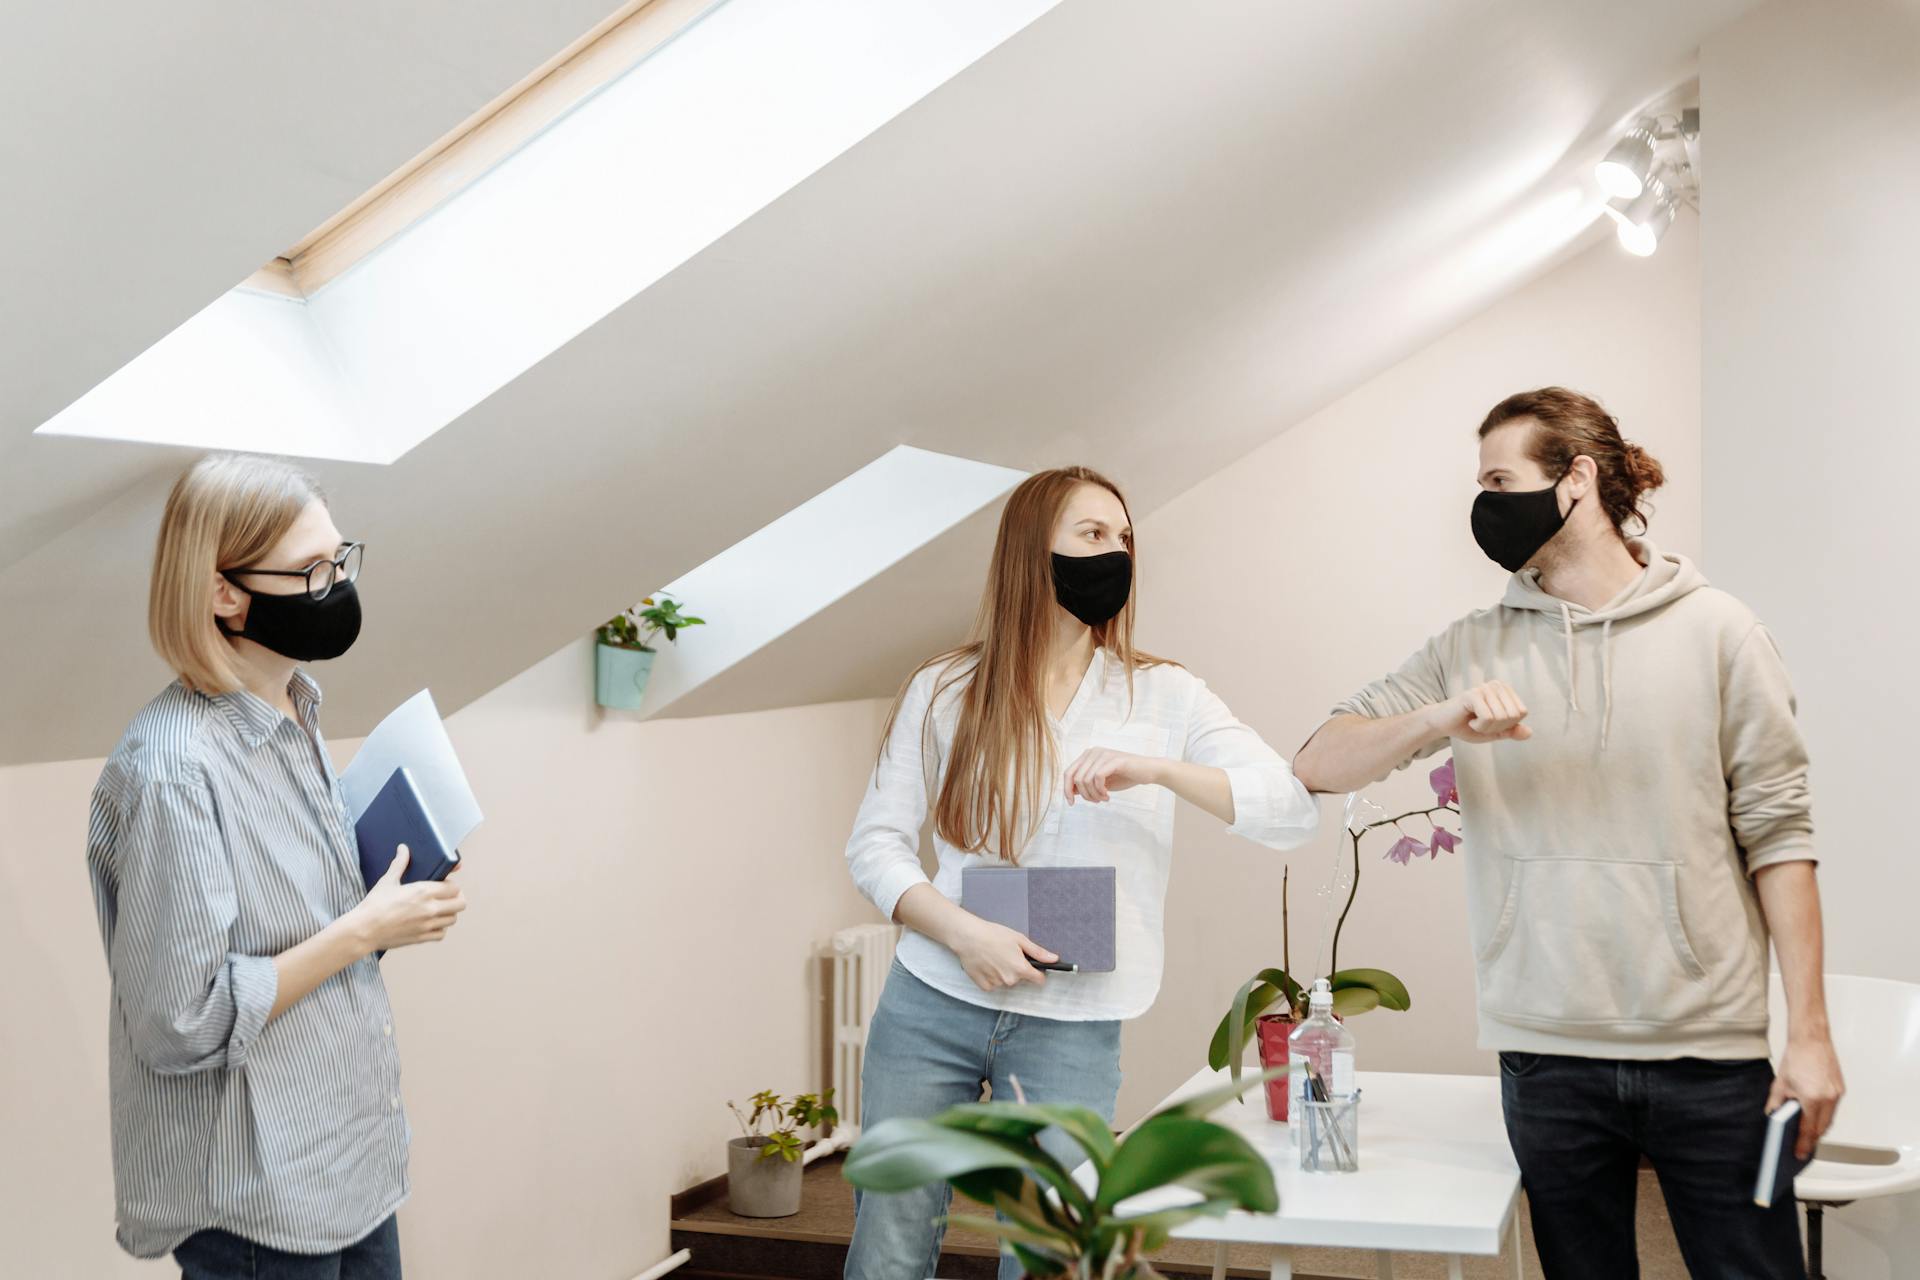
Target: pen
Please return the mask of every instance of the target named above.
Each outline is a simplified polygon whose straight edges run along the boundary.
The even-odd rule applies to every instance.
[[[1042,962],[1030,959],[1029,963],[1035,968],[1042,970],[1065,972],[1078,972],[1080,967],[1076,964],[1059,962]]]

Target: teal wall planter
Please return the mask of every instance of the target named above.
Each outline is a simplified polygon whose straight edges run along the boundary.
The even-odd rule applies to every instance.
[[[609,709],[635,710],[640,707],[656,653],[649,650],[639,650],[596,643],[596,696],[598,704]]]

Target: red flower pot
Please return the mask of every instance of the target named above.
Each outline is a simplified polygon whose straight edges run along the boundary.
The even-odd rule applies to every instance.
[[[1256,1035],[1262,1069],[1284,1068],[1289,1065],[1290,1036],[1296,1025],[1292,1016],[1284,1014],[1269,1014],[1256,1018]],[[1269,1120],[1286,1124],[1289,1115],[1290,1079],[1282,1076],[1265,1082],[1264,1089]]]

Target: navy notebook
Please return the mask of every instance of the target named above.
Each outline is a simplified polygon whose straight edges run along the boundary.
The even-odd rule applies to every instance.
[[[973,867],[962,870],[962,906],[971,913],[1016,930],[1060,957],[1059,966],[1082,972],[1112,972],[1116,965],[1116,886],[1114,867]]]
[[[369,889],[387,872],[401,843],[409,847],[410,861],[401,878],[403,883],[443,879],[459,862],[459,853],[447,847],[426,809],[408,769],[397,768],[355,825],[362,878]]]
[[[1801,1117],[1801,1106],[1796,1100],[1788,1100],[1769,1116],[1761,1161],[1756,1180],[1754,1203],[1761,1208],[1770,1207],[1776,1201],[1791,1201],[1794,1197],[1794,1181],[1810,1162],[1799,1159],[1796,1153]]]

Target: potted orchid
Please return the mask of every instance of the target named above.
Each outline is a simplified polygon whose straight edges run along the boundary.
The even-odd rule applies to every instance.
[[[1338,967],[1340,937],[1357,895],[1361,842],[1374,831],[1392,827],[1400,836],[1382,857],[1403,866],[1423,855],[1434,860],[1459,848],[1460,836],[1441,822],[1441,814],[1460,815],[1455,768],[1451,758],[1428,775],[1436,799],[1433,805],[1392,816],[1357,794],[1348,795],[1344,832],[1352,852],[1352,874],[1346,901],[1332,934],[1329,981],[1333,991],[1335,1017],[1343,1018],[1378,1008],[1405,1012],[1412,1001],[1403,981],[1383,969]],[[1237,1082],[1248,1038],[1256,1039],[1263,1068],[1283,1068],[1289,1063],[1289,1039],[1296,1024],[1307,1017],[1308,990],[1291,973],[1286,875],[1283,871],[1282,904],[1282,967],[1263,969],[1241,985],[1210,1041],[1208,1060],[1213,1069],[1229,1068]],[[1268,1082],[1266,1097],[1269,1118],[1277,1122],[1287,1121],[1289,1092],[1284,1078]],[[1425,831],[1409,831],[1407,824],[1426,823]]]
[[[651,643],[656,636],[664,635],[670,644],[685,627],[704,625],[704,619],[681,614],[679,604],[663,594],[657,600],[651,596],[599,626],[596,633],[596,699],[603,708],[630,710],[639,709],[656,653]]]

